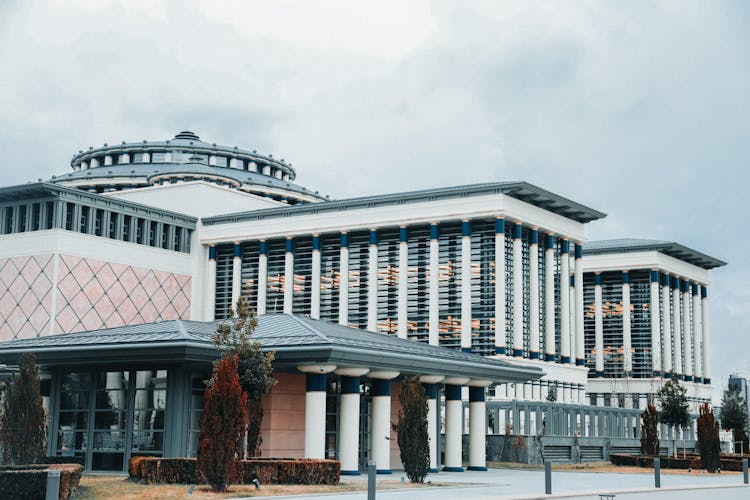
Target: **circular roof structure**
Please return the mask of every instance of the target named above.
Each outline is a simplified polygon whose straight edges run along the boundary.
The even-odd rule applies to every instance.
[[[194,132],[185,129],[171,139],[162,141],[123,142],[115,145],[105,144],[98,148],[90,147],[75,154],[70,163],[73,172],[60,176],[53,177],[50,181],[94,192],[105,192],[151,186],[157,184],[185,182],[200,180],[259,195],[289,204],[320,201],[326,199],[318,193],[293,183],[296,177],[296,172],[291,163],[251,150],[205,142]]]

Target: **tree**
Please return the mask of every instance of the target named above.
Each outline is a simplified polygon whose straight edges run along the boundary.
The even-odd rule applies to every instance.
[[[720,455],[719,426],[714,417],[713,412],[708,403],[704,403],[699,409],[699,416],[697,424],[698,444],[702,465],[708,471],[714,471],[718,469],[720,465]]]
[[[428,409],[427,400],[423,386],[416,377],[406,377],[401,386],[400,400],[401,406],[397,422],[393,427],[398,434],[398,443],[400,450],[400,455],[404,470],[411,482],[416,483],[423,483],[428,472],[430,461],[429,454],[427,413]]]
[[[690,422],[689,408],[687,400],[685,387],[681,385],[675,377],[666,382],[662,388],[657,392],[657,397],[660,407],[659,418],[663,423],[672,428],[673,432],[676,434],[678,428],[685,429],[689,426]],[[674,456],[677,457],[676,440],[676,435],[674,441],[675,447]]]
[[[732,386],[723,392],[721,414],[721,423],[724,428],[733,430],[733,440],[735,443],[735,453],[741,448],[747,451],[747,447],[740,446],[740,442],[745,442],[747,438],[746,434],[748,426],[748,415],[746,403],[739,390],[736,386]]]
[[[237,371],[238,359],[237,355],[226,355],[215,365],[213,375],[205,392],[203,411],[200,424],[200,432],[197,464],[201,478],[217,492],[225,492],[229,485],[241,480],[243,471],[240,463],[243,453],[243,440],[247,424],[247,395],[241,388]]]
[[[251,341],[252,334],[257,325],[257,317],[246,299],[240,298],[237,302],[230,321],[221,323],[218,327],[212,339],[215,345],[225,349],[227,354],[238,355],[238,373],[241,387],[247,393],[248,415],[247,456],[259,456],[262,440],[260,431],[263,415],[262,396],[269,392],[275,382],[272,376],[273,371],[272,364],[274,357],[274,352],[264,353],[260,343]]]
[[[641,425],[642,430],[641,437],[641,453],[645,455],[655,456],[659,456],[659,448],[658,425],[659,420],[656,408],[653,404],[649,404],[645,410],[641,413],[642,424]]]
[[[46,433],[45,416],[40,389],[40,382],[34,353],[23,353],[19,358],[19,375],[10,382],[6,388],[3,403],[3,412],[0,422],[0,436],[2,441],[3,459],[6,464],[14,464],[18,465],[38,463],[46,454]]]

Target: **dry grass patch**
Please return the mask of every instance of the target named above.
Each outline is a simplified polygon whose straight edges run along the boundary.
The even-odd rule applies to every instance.
[[[365,491],[367,487],[367,481],[343,482],[337,485],[264,485],[258,490],[252,485],[232,485],[227,493],[214,493],[208,485],[196,485],[192,494],[188,494],[189,485],[175,484],[145,484],[120,476],[85,475],[81,480],[80,485],[74,498],[85,499],[99,499],[113,498],[129,500],[144,499],[181,498],[198,499],[214,499],[241,497],[293,495],[304,495],[324,493],[338,493],[360,491]],[[395,489],[415,487],[441,486],[441,484],[435,484],[415,485],[407,482],[402,484],[399,480],[383,480],[378,482],[378,489]]]

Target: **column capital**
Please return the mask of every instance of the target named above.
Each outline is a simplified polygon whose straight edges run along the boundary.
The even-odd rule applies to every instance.
[[[420,375],[419,377],[419,381],[424,384],[435,384],[440,382],[444,380],[445,378],[444,376],[440,375]]]
[[[522,224],[519,222],[514,222],[513,227],[513,239],[521,239],[522,235]]]
[[[399,376],[400,372],[398,371],[393,371],[375,370],[369,372],[368,377],[373,379],[377,379],[388,380],[393,379]]]
[[[404,243],[408,242],[408,231],[407,226],[400,226],[399,231],[399,241],[400,243]]]
[[[498,234],[504,234],[505,232],[505,220],[502,216],[498,216],[495,221],[495,233]]]
[[[216,249],[215,245],[210,245],[209,248],[208,259],[211,260],[216,260]]]
[[[369,368],[361,367],[342,367],[334,369],[334,373],[341,376],[354,377],[358,377],[366,375],[370,371]]]
[[[570,246],[570,241],[566,238],[562,238],[561,241],[561,253],[564,254],[569,254]]]
[[[464,385],[468,383],[470,379],[467,377],[446,377],[443,382],[447,385],[452,385],[459,386]]]
[[[628,270],[624,270],[622,273],[622,283],[625,284],[630,284],[630,274]]]
[[[596,272],[594,275],[594,282],[595,286],[601,286],[602,284],[602,278],[600,273]]]
[[[302,372],[312,374],[326,374],[332,372],[336,369],[336,365],[307,364],[300,364],[302,365],[297,365],[297,369]]]
[[[464,237],[471,236],[471,221],[468,219],[463,219],[462,222],[462,236]]]
[[[582,259],[583,257],[583,244],[580,242],[575,242],[574,249],[575,255],[575,259]]]
[[[377,229],[371,228],[369,234],[369,244],[372,245],[377,245],[378,241],[377,234]]]
[[[433,240],[437,240],[439,237],[439,223],[437,222],[432,222],[430,225],[430,239]]]

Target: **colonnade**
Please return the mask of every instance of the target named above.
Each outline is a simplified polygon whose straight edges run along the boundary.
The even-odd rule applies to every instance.
[[[332,365],[301,365],[297,368],[306,375],[304,454],[305,458],[325,458],[327,376],[337,375],[340,384],[338,438],[338,457],[341,462],[342,475],[358,475],[360,450],[360,386],[363,382],[363,377],[367,377],[372,401],[370,419],[370,460],[375,463],[377,474],[391,474],[391,442],[390,437],[392,425],[391,400],[391,382],[401,374],[397,371],[382,371],[356,367],[338,368]],[[437,445],[440,437],[440,421],[438,400],[440,395],[439,384],[444,384],[445,400],[445,457],[443,470],[450,472],[460,472],[464,471],[462,455],[463,415],[462,388],[468,387],[470,411],[469,424],[469,470],[486,470],[486,413],[485,392],[490,380],[473,380],[466,378],[427,375],[420,377],[428,402],[428,439],[430,451],[430,472],[437,472],[439,464]]]
[[[650,290],[649,304],[650,314],[652,364],[653,376],[675,376],[681,380],[710,384],[710,343],[707,310],[707,286],[667,273],[651,270],[649,274]],[[623,371],[627,377],[633,371],[632,356],[631,280],[629,271],[622,271],[623,335]],[[602,292],[602,278],[600,273],[594,273],[595,364],[595,372],[589,376],[600,377],[604,375],[604,338]]]
[[[530,227],[528,234],[528,276],[524,276],[523,224],[518,221],[508,222],[503,218],[495,218],[494,262],[513,276],[509,281],[511,294],[506,293],[506,279],[496,279],[494,285],[494,338],[495,354],[546,360],[569,364],[584,365],[583,284],[582,247],[580,243],[574,243],[574,268],[571,275],[571,241],[561,237],[559,247],[552,232],[543,233],[536,227]],[[472,220],[461,220],[460,255],[461,265],[455,272],[460,275],[460,346],[463,351],[472,351],[472,286],[479,276],[472,276],[472,266],[478,263],[472,256]],[[429,261],[427,266],[428,343],[439,346],[440,322],[439,296],[440,266],[440,223],[431,223],[429,234]],[[409,227],[402,225],[399,229],[397,276],[397,296],[396,333],[401,338],[408,337],[409,251]],[[340,233],[340,274],[343,278],[338,299],[338,323],[348,325],[350,280],[349,234],[345,231]],[[319,234],[312,234],[312,247],[310,317],[319,320],[321,307],[321,239]],[[257,312],[263,315],[267,310],[268,268],[268,247],[265,240],[260,240],[257,279]],[[215,311],[216,253],[212,245],[209,252],[205,317],[212,320]],[[369,279],[367,285],[367,329],[374,332],[378,326],[378,279]],[[240,297],[242,288],[242,256],[240,242],[235,242],[232,269],[232,304]],[[371,228],[367,250],[368,276],[378,276],[378,228]],[[284,283],[294,284],[294,240],[291,236],[286,239],[284,266]],[[292,313],[293,286],[284,286],[283,313]],[[506,228],[512,233],[512,258],[510,264],[506,264]],[[557,305],[555,299],[556,287],[560,292],[559,310],[562,320],[557,328],[554,319]],[[510,299],[513,319],[508,318],[506,306]],[[545,352],[540,352],[540,339],[544,339]],[[559,252],[560,266],[556,269],[556,252]],[[525,311],[524,296],[528,297],[528,311]],[[540,272],[540,252],[545,268]],[[512,332],[505,331],[512,323]],[[540,310],[542,298],[545,309]]]

